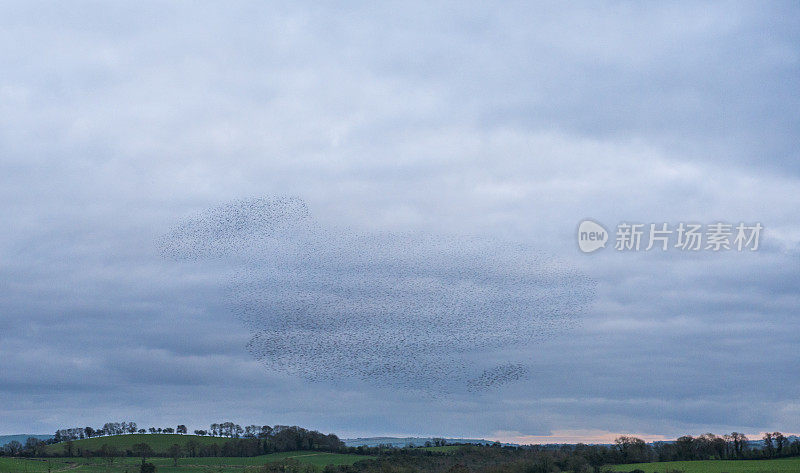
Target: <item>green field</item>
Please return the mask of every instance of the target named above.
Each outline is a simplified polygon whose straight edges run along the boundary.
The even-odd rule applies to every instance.
[[[168,434],[129,434],[104,437],[98,437],[73,441],[73,449],[96,451],[104,444],[115,447],[122,452],[132,449],[133,445],[141,443],[147,443],[157,452],[166,452],[169,447],[174,444],[178,444],[185,448],[187,442],[191,439],[195,439],[200,445],[217,444],[222,444],[231,439],[226,438],[190,435]],[[47,446],[47,452],[50,454],[64,454],[65,442],[60,443]]]
[[[218,457],[184,458],[179,459],[177,468],[173,466],[173,460],[168,458],[148,458],[148,461],[155,464],[159,473],[193,473],[197,472],[214,473],[241,473],[252,471],[267,463],[283,461],[292,458],[303,464],[310,464],[321,468],[329,464],[339,465],[352,464],[358,461],[373,458],[368,456],[330,453],[310,451],[298,451],[271,454],[253,457]],[[6,458],[0,457],[0,473],[54,473],[65,471],[72,473],[136,473],[141,459],[130,457],[117,457],[111,466],[102,458],[84,458],[80,457],[70,458],[35,459]]]
[[[688,473],[800,473],[800,458],[790,458],[767,460],[720,460],[698,461],[685,461],[616,465],[605,467],[603,471],[614,471],[629,472],[638,468],[648,473],[663,473],[675,470],[679,470]]]

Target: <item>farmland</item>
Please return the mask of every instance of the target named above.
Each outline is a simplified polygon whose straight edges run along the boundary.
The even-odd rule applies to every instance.
[[[638,469],[648,473],[668,473],[674,471],[680,471],[686,473],[800,473],[800,457],[779,459],[761,460],[719,460],[666,462],[631,464],[615,465],[604,467],[603,471],[628,472]]]
[[[409,449],[351,448],[305,448],[293,449],[279,448],[277,453],[263,453],[276,451],[276,443],[267,443],[267,439],[233,439],[224,437],[170,434],[128,434],[79,439],[40,447],[37,456],[29,452],[30,457],[0,456],[0,473],[138,473],[142,464],[140,444],[147,444],[152,451],[144,454],[158,473],[263,473],[267,471],[282,471],[288,473],[306,473],[321,472],[328,465],[340,466],[339,473],[358,472],[415,472],[434,473],[447,472],[454,468],[475,473],[493,471],[492,466],[503,465],[507,472],[540,471],[570,473],[592,471],[584,458],[559,449],[549,450],[502,448],[498,446],[477,446],[442,445]],[[758,460],[709,460],[619,464],[602,466],[601,472],[688,473],[800,473],[800,456]],[[256,446],[254,453],[235,453],[238,444]],[[590,448],[592,452],[611,456],[615,452],[601,446]],[[200,455],[201,451],[218,453]],[[357,462],[372,459],[376,461],[361,463]],[[299,428],[298,433],[307,432]]]
[[[169,458],[149,458],[148,462],[155,464],[158,472],[175,473],[205,472],[212,473],[243,473],[257,470],[266,463],[296,460],[301,464],[311,465],[321,468],[327,465],[350,465],[358,461],[372,458],[368,456],[308,451],[296,451],[270,454],[253,457],[222,457],[182,458],[178,460],[178,467],[173,466],[173,460]],[[111,463],[102,458],[71,457],[67,458],[33,459],[9,458],[0,458],[0,473],[57,473],[63,471],[74,473],[130,473],[137,472],[141,459],[132,457],[118,457]]]
[[[167,434],[129,434],[87,438],[44,446],[43,454],[48,458],[20,458],[0,457],[0,473],[55,473],[63,471],[78,473],[129,473],[138,472],[142,459],[132,454],[137,444],[147,444],[153,450],[146,460],[156,466],[157,471],[174,473],[205,472],[221,473],[255,471],[267,464],[276,462],[310,466],[321,469],[327,465],[351,465],[359,461],[375,458],[367,455],[333,453],[317,450],[296,450],[252,456],[205,456],[199,457],[180,456],[176,462],[165,453],[174,445],[181,446],[181,454],[191,451],[188,445],[201,446],[217,445],[222,447],[231,438],[190,435]],[[105,449],[115,452],[112,456],[99,453]],[[64,456],[68,452],[72,452],[71,456]]]
[[[272,462],[280,462],[292,459],[297,460],[300,464],[312,465],[321,468],[328,464],[339,465],[346,465],[371,458],[367,456],[306,451],[278,453],[253,457],[231,457],[181,458],[176,468],[170,458],[157,458],[147,459],[157,465],[157,471],[165,473],[255,473],[262,465]],[[681,471],[685,473],[800,473],[800,457],[786,459],[728,461],[720,460],[652,463],[615,465],[604,467],[603,472],[614,471],[629,472],[638,469],[648,473],[663,473],[675,471]],[[0,473],[58,473],[62,472],[79,473],[132,473],[138,470],[139,459],[128,457],[118,458],[111,464],[100,458],[76,458],[30,459],[0,458]]]

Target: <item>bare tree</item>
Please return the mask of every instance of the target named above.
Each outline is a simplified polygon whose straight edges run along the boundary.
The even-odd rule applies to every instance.
[[[150,445],[146,443],[140,443],[132,446],[132,452],[137,456],[141,457],[143,464],[146,460],[146,458],[154,455],[154,451]]]
[[[774,439],[775,443],[776,454],[780,456],[784,452],[784,448],[787,444],[787,440],[785,436],[780,432],[774,432],[772,435]]]
[[[182,450],[181,446],[177,444],[173,444],[168,450],[169,457],[173,459],[173,466],[177,467],[178,461],[182,454]]]
[[[114,447],[107,444],[103,444],[100,449],[100,454],[103,459],[107,462],[109,470],[111,469],[116,458],[116,457],[120,455],[119,451]]]
[[[775,448],[773,440],[773,434],[769,432],[766,432],[763,437],[764,448],[764,452],[766,456],[770,457],[774,456]]]

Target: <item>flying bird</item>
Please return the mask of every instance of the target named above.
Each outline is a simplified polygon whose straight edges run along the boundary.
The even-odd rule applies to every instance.
[[[528,248],[492,239],[424,233],[363,233],[341,228],[327,228],[316,223],[303,199],[284,197],[234,201],[202,212],[175,225],[158,243],[163,256],[176,261],[223,259],[236,270],[228,282],[231,311],[252,333],[246,349],[268,369],[313,381],[339,383],[354,381],[431,393],[479,392],[525,378],[530,374],[522,360],[502,360],[508,350],[528,347],[576,326],[594,297],[595,281],[569,266]]]

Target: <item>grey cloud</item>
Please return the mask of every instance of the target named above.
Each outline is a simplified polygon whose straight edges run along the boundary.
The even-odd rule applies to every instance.
[[[303,5],[46,4],[8,1],[0,7],[0,221],[0,379],[2,431],[9,433],[104,421],[122,415],[144,423],[208,423],[220,416],[271,423],[297,423],[340,432],[486,436],[501,429],[541,435],[555,429],[601,429],[674,435],[711,430],[781,430],[797,424],[797,260],[800,231],[796,150],[798,135],[798,7],[793,2],[659,5],[510,4],[501,9],[481,4],[354,4],[342,9]],[[498,363],[527,355],[530,378],[489,391],[424,402],[395,389],[305,384],[277,373],[266,373],[245,351],[251,334],[231,314],[224,283],[233,273],[224,262],[174,263],[162,260],[153,242],[181,218],[228,201],[266,195],[301,195],[319,225],[348,227],[357,232],[415,232],[467,234],[521,243],[559,257],[598,281],[597,300],[574,331],[495,355]],[[603,223],[725,219],[764,222],[764,248],[756,254],[578,255],[573,237],[576,223],[589,216]]]

